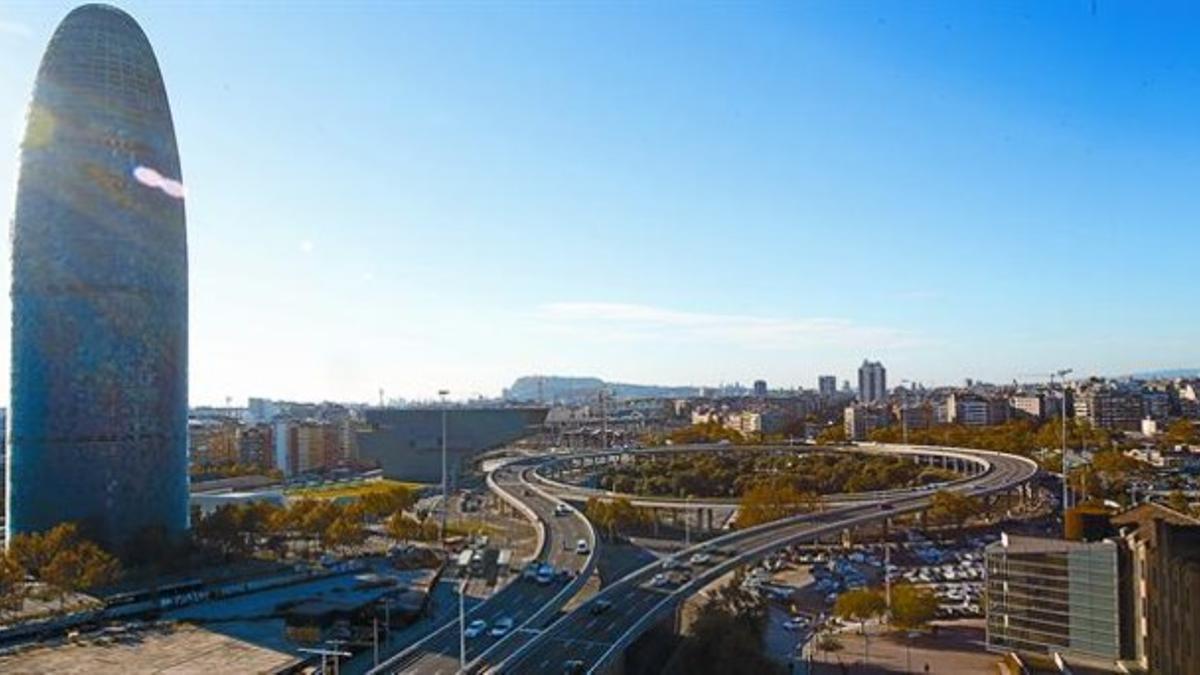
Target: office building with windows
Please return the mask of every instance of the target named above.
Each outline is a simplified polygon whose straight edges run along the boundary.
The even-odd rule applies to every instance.
[[[1126,602],[1121,586],[1126,568],[1119,543],[1113,540],[1086,542],[1039,538],[1003,534],[1000,541],[985,548],[986,600],[986,642],[988,650],[1047,656],[1059,655],[1068,662],[1091,667],[1109,668],[1122,658],[1122,604]]]
[[[154,53],[144,33],[129,15],[107,5],[86,5],[69,12],[53,34],[37,72],[22,145],[12,234],[11,433],[7,465],[7,535],[46,530],[69,520],[102,544],[118,546],[146,528],[160,528],[170,535],[184,532],[188,523],[187,432],[187,268],[184,208],[179,158],[167,95]]]

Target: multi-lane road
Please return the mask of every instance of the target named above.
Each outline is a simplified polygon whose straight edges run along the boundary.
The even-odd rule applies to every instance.
[[[533,627],[523,625],[541,609],[545,614],[557,611],[573,594],[566,590],[567,582],[556,579],[548,585],[518,578],[485,601],[474,606],[466,615],[467,623],[481,618],[488,626],[481,635],[467,639],[467,662],[477,659],[483,654],[500,661],[524,642]],[[526,482],[523,474],[530,470],[527,462],[516,462],[496,470],[492,475],[495,485],[527,506],[544,525],[545,538],[539,558],[559,570],[568,570],[576,574],[588,563],[589,556],[575,551],[578,540],[588,541],[589,552],[595,550],[592,528],[575,510],[556,516],[556,506],[561,503],[542,494]],[[457,616],[426,637],[369,671],[371,675],[402,672],[435,675],[457,673],[460,667],[460,625]],[[502,617],[513,621],[513,629],[504,636],[492,636],[491,630]]]
[[[927,507],[931,491],[894,491],[871,496],[874,501],[834,506],[824,512],[796,517],[730,533],[680,552],[675,558],[684,562],[701,549],[711,554],[710,563],[690,569],[690,577],[655,586],[653,579],[665,571],[659,560],[639,567],[606,585],[596,597],[564,615],[560,611],[581,583],[543,585],[518,579],[469,611],[467,621],[482,619],[491,628],[502,616],[512,619],[515,628],[504,636],[492,636],[489,631],[468,640],[466,659],[468,672],[511,673],[563,673],[566,665],[592,672],[615,662],[635,639],[677,607],[678,603],[721,575],[786,545]],[[579,513],[555,514],[563,494],[553,494],[533,478],[534,467],[548,460],[534,457],[505,465],[491,474],[493,488],[542,523],[544,539],[540,557],[558,569],[590,569],[595,558],[574,552],[579,539],[587,541],[594,557],[597,543],[592,528]],[[880,446],[869,451],[943,455],[974,463],[980,472],[949,487],[979,495],[1006,490],[1026,482],[1037,472],[1034,463],[1011,455],[969,450]],[[371,671],[371,675],[397,673],[451,674],[460,671],[459,623],[456,618]],[[604,611],[596,613],[597,599],[609,605]],[[576,500],[591,493],[582,489]]]
[[[678,585],[652,586],[652,579],[664,571],[661,563],[646,565],[603,589],[596,597],[567,615],[505,659],[490,658],[477,666],[492,673],[563,673],[567,664],[591,672],[615,661],[637,637],[666,616],[684,599],[721,575],[741,565],[752,562],[783,546],[892,516],[921,510],[929,504],[930,492],[893,493],[878,502],[840,507],[821,513],[798,517],[732,533],[679,553],[675,558],[685,561],[694,553],[704,549],[717,549],[709,565],[693,566],[691,579]],[[956,484],[953,488],[980,495],[1006,490],[1025,482],[1037,472],[1036,464],[1021,458],[1003,454],[969,451],[985,465],[987,470],[970,480]],[[593,610],[599,599],[612,606],[599,614]]]

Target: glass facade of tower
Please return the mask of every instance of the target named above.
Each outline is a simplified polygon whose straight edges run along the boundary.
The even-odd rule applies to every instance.
[[[87,535],[116,546],[149,526],[176,533],[187,527],[187,277],[185,221],[179,159],[165,88],[150,43],[131,16],[108,6],[87,5],[70,12],[53,35],[38,71],[23,142],[12,242],[12,367],[7,519],[8,534],[44,530],[66,520],[79,523]]]

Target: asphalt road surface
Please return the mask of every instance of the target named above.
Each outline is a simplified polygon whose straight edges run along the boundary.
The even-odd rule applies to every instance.
[[[557,570],[567,569],[577,573],[584,565],[588,556],[576,553],[577,542],[582,539],[588,542],[589,548],[594,547],[586,521],[573,511],[563,515],[555,515],[556,503],[539,495],[527,486],[522,474],[528,470],[528,464],[499,468],[494,475],[496,483],[526,504],[548,525],[544,559]],[[519,627],[537,611],[552,601],[567,582],[557,580],[547,585],[519,578],[467,613],[467,623],[480,618],[487,622],[487,630],[479,636],[467,639],[467,663],[508,636],[492,636],[491,629],[501,617],[511,618],[515,629]],[[460,667],[460,621],[455,617],[423,640],[381,664],[373,673],[416,673],[433,675],[457,673]],[[506,642],[499,659],[521,644],[526,636],[519,632]]]
[[[562,675],[567,661],[580,660],[587,670],[597,665],[608,651],[624,637],[626,641],[652,625],[651,618],[667,616],[666,612],[705,583],[733,566],[751,562],[785,545],[902,513],[918,511],[929,502],[929,493],[915,492],[891,497],[878,503],[846,506],[757,529],[748,530],[720,538],[715,545],[724,555],[714,554],[711,563],[691,570],[697,581],[683,588],[675,584],[652,586],[654,576],[664,572],[661,562],[648,565],[603,590],[599,595],[570,613],[534,639],[508,663],[492,658],[484,666],[501,667],[503,673]],[[1020,458],[987,454],[992,467],[989,472],[955,487],[972,493],[1003,490],[1028,480],[1036,470]],[[611,602],[611,609],[595,614],[593,608],[598,598]],[[678,557],[684,561],[699,547],[694,547]]]

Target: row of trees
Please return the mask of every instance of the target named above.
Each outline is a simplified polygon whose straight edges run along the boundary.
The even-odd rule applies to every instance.
[[[955,491],[945,490],[939,490],[931,497],[928,512],[928,516],[935,524],[953,526],[957,535],[961,536],[962,531],[969,519],[984,515],[987,509],[981,498]]]
[[[898,629],[907,630],[919,629],[925,626],[936,617],[938,606],[937,598],[930,589],[909,584],[899,584],[892,587],[891,595],[891,608],[889,613],[885,594],[878,589],[853,589],[839,595],[834,606],[834,613],[842,619],[860,622],[860,631],[865,630],[865,623],[870,619],[890,614],[890,625]]]
[[[642,459],[635,463],[611,466],[600,476],[600,486],[618,492],[652,496],[699,497],[734,497],[743,495],[761,483],[788,483],[798,492],[823,494],[867,491],[928,484],[953,478],[955,474],[939,468],[922,466],[900,457],[846,453],[780,453],[751,448],[740,448],[721,453],[697,453]]]
[[[752,442],[738,431],[724,426],[720,422],[713,421],[677,429],[664,434],[648,434],[641,439],[643,444],[648,446],[700,444],[727,442],[734,444],[746,444]]]
[[[248,554],[266,544],[282,557],[286,555],[289,542],[300,541],[306,552],[311,552],[314,545],[343,552],[364,544],[371,525],[383,525],[388,536],[397,540],[431,540],[437,537],[437,524],[428,521],[426,513],[407,514],[416,502],[416,493],[403,486],[393,486],[384,490],[372,491],[353,501],[342,503],[332,500],[306,499],[295,501],[286,507],[260,501],[248,503],[222,505],[196,523],[192,532],[198,543],[217,551],[225,557]]]
[[[72,523],[63,523],[44,533],[14,535],[0,561],[0,611],[10,612],[20,610],[27,595],[34,587],[26,582],[31,579],[45,585],[37,591],[49,597],[57,597],[60,608],[64,606],[67,595],[114,583],[122,573],[118,560],[94,543],[81,536],[78,527]]]
[[[645,509],[637,507],[629,500],[623,497],[612,500],[605,500],[592,497],[587,500],[584,511],[585,515],[599,530],[601,535],[610,540],[615,539],[621,531],[647,526],[653,522],[653,516]]]
[[[780,481],[762,482],[755,485],[743,494],[739,504],[736,523],[738,528],[746,528],[803,513],[811,512],[819,509],[821,505],[821,496],[814,492],[798,490],[784,479]]]
[[[969,426],[958,424],[943,424],[925,428],[908,428],[909,443],[981,449],[1012,453],[1032,457],[1041,449],[1060,448],[1062,444],[1062,426],[1060,420],[1050,420],[1042,423],[1026,420],[1014,420],[1003,424],[986,426]],[[1067,422],[1067,446],[1072,449],[1089,448],[1095,450],[1118,448],[1119,434],[1092,426],[1087,420],[1072,418]],[[869,433],[871,441],[897,443],[902,441],[904,432],[900,425],[894,424]]]
[[[283,472],[277,469],[268,469],[256,464],[229,463],[216,465],[194,465],[189,468],[189,473],[193,479],[211,480],[251,475],[265,476],[277,479],[283,478]]]

